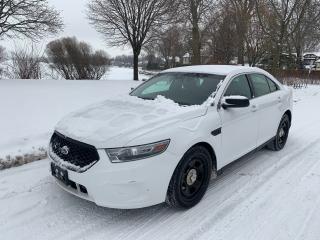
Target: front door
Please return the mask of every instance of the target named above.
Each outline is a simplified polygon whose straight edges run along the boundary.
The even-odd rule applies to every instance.
[[[233,108],[225,109],[221,108],[219,112],[222,123],[222,151],[223,165],[226,165],[253,150],[257,147],[258,127],[258,118],[257,109],[250,102],[250,106],[245,108]],[[234,78],[230,83],[225,92],[224,96],[244,96],[251,99],[253,95],[246,75],[241,75]]]

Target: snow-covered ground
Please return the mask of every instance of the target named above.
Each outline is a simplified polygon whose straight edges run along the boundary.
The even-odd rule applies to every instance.
[[[107,72],[101,79],[102,80],[129,80],[127,81],[133,80],[133,68],[120,67],[116,66],[110,66]],[[63,79],[61,76],[46,63],[41,63],[40,66],[42,74],[41,77],[42,79],[47,80],[55,79],[55,80],[59,79],[59,80]],[[11,67],[13,64],[11,60],[7,60],[7,61],[0,63],[0,69],[3,69],[4,71],[1,76],[1,70],[0,73],[0,79],[9,79],[14,78],[11,73]],[[151,74],[155,74],[158,72],[140,71],[139,75],[139,79],[141,80],[148,79],[153,75]]]
[[[46,147],[51,134],[56,123],[65,115],[84,106],[123,94],[129,93],[131,89],[141,83],[131,80],[133,75],[133,69],[127,68],[111,67],[106,77],[107,81],[82,81],[50,80],[0,80],[0,160],[5,159],[9,156],[12,158],[26,154],[33,154]],[[140,79],[147,79],[151,76],[139,75]]]
[[[120,94],[129,93],[131,88],[136,86],[142,82],[128,81],[77,81],[55,80],[0,80],[0,159],[4,158],[8,155],[13,156],[31,153],[38,150],[39,148],[46,147],[51,134],[55,125],[62,117],[68,113],[84,106],[110,98]]]
[[[103,78],[103,80],[132,80],[133,78],[133,68],[126,68],[114,66],[112,66],[107,73]],[[139,79],[141,80],[148,79],[152,76],[149,75],[141,74],[139,74]]]
[[[116,210],[98,207],[94,204],[70,195],[57,187],[49,173],[49,162],[46,160],[6,170],[0,172],[0,239],[136,239],[211,239],[268,240],[273,239],[294,240],[319,240],[320,234],[320,114],[319,110],[320,96],[320,86],[312,86],[306,89],[295,90],[294,120],[287,146],[282,152],[275,152],[264,150],[240,160],[225,169],[217,181],[211,183],[208,192],[201,203],[189,211],[178,211],[168,208],[165,204],[138,210]],[[41,133],[48,134],[48,126],[52,126],[64,113],[85,103],[94,102],[113,95],[115,91],[126,92],[135,83],[123,81],[116,82],[78,83],[76,88],[74,83],[60,84],[33,82],[23,84],[19,81],[11,83],[0,81],[1,139],[2,149],[6,148],[3,136],[13,136],[25,131],[27,138],[37,129],[41,140]],[[20,143],[13,137],[9,146]],[[5,110],[2,106],[10,106],[12,110]]]

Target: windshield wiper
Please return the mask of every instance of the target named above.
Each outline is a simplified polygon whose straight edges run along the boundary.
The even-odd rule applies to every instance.
[[[192,104],[184,102],[180,102],[174,101],[181,106],[191,106]]]
[[[137,97],[144,100],[154,100],[154,98],[149,98],[138,96]]]
[[[183,102],[181,102],[175,101],[171,99],[169,99],[176,103],[180,105],[181,106],[189,106],[194,105],[189,103]],[[138,96],[135,97],[137,97],[144,100],[155,100],[155,98],[150,98]]]

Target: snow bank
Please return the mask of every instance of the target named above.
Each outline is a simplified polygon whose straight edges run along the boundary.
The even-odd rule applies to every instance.
[[[124,68],[115,66],[111,66],[109,70],[105,76],[103,76],[102,80],[133,80],[133,69],[131,68]],[[141,80],[150,79],[148,78],[152,77],[142,73],[139,73],[139,79]]]
[[[120,80],[129,81],[133,80],[133,68],[129,68],[113,66],[110,66],[107,72],[101,79],[102,80]],[[46,80],[64,80],[56,71],[51,68],[49,64],[41,62],[40,65],[41,70],[42,74],[41,75],[41,79]],[[1,76],[1,74],[0,73],[0,78],[8,79],[13,78],[10,73],[11,71],[12,61],[8,60],[7,61],[0,63],[0,69],[3,69],[4,71]],[[142,80],[146,80],[153,76],[147,72],[139,72],[139,79]]]
[[[16,155],[20,157],[26,154],[37,153],[47,146],[51,134],[55,125],[63,116],[84,106],[105,100],[119,94],[126,94],[130,92],[131,87],[135,87],[140,83],[133,81],[77,81],[55,80],[0,80],[0,159],[14,159]]]

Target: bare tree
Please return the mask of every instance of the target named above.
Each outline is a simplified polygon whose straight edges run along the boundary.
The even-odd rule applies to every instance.
[[[234,23],[234,12],[231,5],[226,5],[222,4],[217,8],[212,13],[204,31],[206,36],[207,50],[207,54],[211,55],[209,63],[224,64],[229,64],[234,57],[236,53],[236,40],[235,42],[236,34],[236,27]]]
[[[14,51],[11,54],[11,63],[9,63],[9,74],[11,78],[22,79],[41,79],[41,67],[40,62],[41,64],[42,56],[41,51],[36,49],[33,45],[29,46],[26,45],[22,47],[16,47]]]
[[[75,38],[63,38],[51,42],[47,45],[46,52],[47,56],[47,60],[52,68],[58,72],[63,78],[71,80],[80,79],[94,79],[98,80],[102,78],[108,70],[110,64],[110,60],[107,54],[102,50],[94,52],[89,44],[84,42],[80,42]]]
[[[257,15],[259,18],[260,23],[265,35],[267,36],[272,43],[272,50],[271,48],[273,62],[272,63],[272,68],[276,69],[281,67],[281,59],[282,55],[287,48],[287,44],[289,43],[289,39],[298,29],[305,15],[311,0],[256,0],[256,7]],[[266,8],[269,15],[266,22],[262,19],[260,9]]]
[[[207,14],[214,9],[214,5],[212,4],[216,1],[210,0],[182,0],[181,5],[180,18],[186,20],[190,24],[191,28],[191,38],[192,60],[193,65],[201,64],[201,49],[202,45],[201,32],[201,25],[205,25],[205,20],[208,18]]]
[[[256,12],[254,12],[251,18],[251,20],[248,26],[248,30],[247,35],[245,41],[246,55],[248,59],[248,62],[250,66],[254,66],[268,56],[268,52],[271,48],[269,39],[266,37],[261,26],[258,18],[256,14]],[[261,20],[263,17],[263,21],[267,21],[266,19],[268,15],[265,13],[263,9],[261,9],[260,12]]]
[[[2,46],[0,46],[0,63],[4,61],[6,58],[6,51],[4,47]]]
[[[177,57],[180,59],[183,57],[184,53],[184,43],[183,45],[184,36],[183,32],[184,32],[183,28],[180,26],[175,24],[171,26],[170,26],[162,32],[161,33],[155,44],[157,45],[157,49],[160,54],[160,55],[165,61],[165,68],[167,68],[176,67],[177,63],[176,59]]]
[[[146,70],[159,70],[161,66],[161,62],[162,62],[160,58],[156,56],[158,49],[154,47],[157,44],[153,42],[154,43],[147,44],[144,48],[145,56],[142,57],[144,63],[143,64]]]
[[[47,0],[0,0],[0,38],[6,37],[20,36],[24,36],[33,39],[38,39],[43,37],[47,34],[55,34],[61,30],[63,26],[63,24],[58,11],[49,6]]]
[[[231,3],[233,14],[234,12],[234,19],[236,28],[236,32],[237,34],[235,39],[237,43],[237,47],[238,63],[244,65],[245,48],[246,42],[248,39],[249,24],[250,24],[252,18],[253,12],[255,5],[255,1],[253,0],[230,0],[223,3],[225,4],[229,4]]]
[[[298,20],[299,11],[297,8],[294,12],[294,21],[291,22],[289,26],[290,29],[296,27],[296,31],[293,31],[293,33],[290,37],[290,42],[292,42],[292,46],[294,50],[297,55],[297,63],[298,68],[302,68],[302,55],[304,51],[308,51],[313,50],[318,47],[320,40],[320,24],[316,24],[320,22],[320,0],[311,0],[310,4],[309,4],[305,14],[299,24],[297,25],[296,21]]]
[[[113,65],[123,67],[132,67],[133,65],[133,56],[131,55],[123,55],[119,56],[116,56],[116,57],[112,59]]]
[[[162,27],[166,23],[171,20],[168,16],[175,9],[176,1],[172,0],[93,0],[88,4],[88,16],[90,21],[101,34],[103,34],[110,44],[115,46],[130,44],[133,50],[134,62],[134,80],[138,80],[138,60],[143,46],[151,40],[153,29]]]
[[[2,76],[3,72],[3,66],[1,65],[6,59],[6,54],[5,50],[6,51],[4,47],[0,46],[0,77]]]

